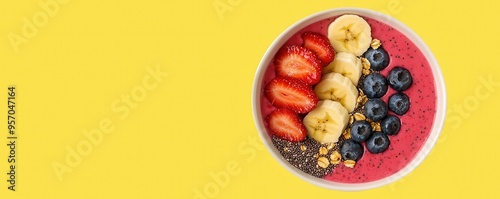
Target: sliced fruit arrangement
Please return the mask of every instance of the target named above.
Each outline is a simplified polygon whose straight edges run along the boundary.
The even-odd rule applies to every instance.
[[[371,41],[371,30],[369,25],[361,18],[355,15],[345,15],[336,19],[329,27],[328,36],[314,32],[302,32],[303,46],[294,45],[282,47],[277,53],[274,60],[276,78],[267,84],[264,92],[272,105],[280,109],[288,109],[298,114],[307,114],[303,121],[310,137],[321,143],[336,143],[347,126],[349,113],[356,108],[359,93],[356,87],[361,76],[362,66],[359,56],[367,49]],[[272,125],[280,125],[277,123],[269,124],[272,133],[283,134],[274,131]],[[320,120],[327,118],[322,124]],[[315,90],[311,93],[313,86]],[[341,28],[337,29],[336,24]],[[318,99],[323,101],[318,103]],[[342,29],[346,27],[351,29]]]
[[[313,32],[306,32],[302,34],[303,42],[304,40],[303,46],[313,51],[318,57],[321,61],[323,66],[327,65],[334,60],[335,53],[327,37],[321,34]]]
[[[326,73],[334,72],[339,73],[347,77],[355,86],[357,85],[362,72],[362,66],[360,58],[359,58],[355,55],[351,53],[345,52],[341,52],[337,53],[332,63],[331,63],[323,69],[323,74],[328,74]]]
[[[358,56],[362,55],[369,47],[371,43],[372,39],[371,34],[371,28],[367,22],[362,18],[356,15],[347,14],[341,16],[336,19],[329,25],[328,30],[328,37],[333,47],[336,52],[348,52]]]
[[[278,76],[294,78],[298,79],[309,85],[316,84],[321,78],[322,61],[311,50],[301,46],[286,46],[277,53],[274,61],[276,69],[276,73]]]
[[[320,82],[314,87],[314,91],[320,100],[332,100],[340,102],[340,104],[346,108],[348,112],[352,112],[355,108],[356,104],[356,100],[358,96],[358,90],[351,82],[348,78],[338,73],[333,72],[327,74],[323,76]]]
[[[306,138],[306,130],[299,116],[294,112],[288,109],[284,108],[282,109],[278,109],[270,113],[266,119],[273,134],[278,137],[282,139],[294,142],[300,141]]]
[[[308,133],[308,136],[312,138],[321,143],[333,143],[337,142],[340,136],[344,131],[347,125],[349,117],[348,112],[339,102],[330,100],[324,100],[319,102],[315,108],[306,115],[303,121]]]
[[[393,67],[386,77],[379,73],[389,66],[391,62],[389,53],[384,49],[380,40],[372,39],[370,26],[363,18],[356,15],[346,14],[337,18],[328,26],[327,35],[314,32],[304,32],[301,36],[303,43],[299,45],[284,46],[276,53],[274,61],[276,77],[265,86],[264,93],[267,98],[276,109],[266,117],[266,121],[272,134],[277,138],[293,143],[305,143],[313,140],[322,146],[319,150],[319,154],[324,156],[315,157],[318,161],[318,168],[331,168],[330,164],[336,165],[342,161],[345,166],[352,168],[362,157],[364,153],[364,146],[372,154],[382,153],[388,149],[391,143],[390,136],[395,136],[399,133],[402,123],[398,116],[404,115],[410,108],[410,100],[407,95],[402,92],[410,88],[413,82],[411,73],[402,66]],[[389,97],[388,103],[380,99],[388,93],[389,87],[398,92]],[[326,145],[330,146],[327,154],[324,149]],[[301,151],[308,150],[302,144]],[[330,153],[330,161],[326,157]],[[333,149],[335,143],[338,148]]]
[[[283,77],[276,77],[266,86],[265,90],[265,94],[270,101],[273,105],[279,108],[286,108],[291,110],[297,113],[306,113],[310,111],[315,107],[318,100],[311,87],[300,81],[296,79]]]
[[[339,124],[336,130],[327,133],[324,139],[337,141],[340,135],[346,126],[347,120],[342,116],[338,115],[337,106],[319,108],[312,111],[315,106],[324,103],[318,103],[318,99],[316,95],[312,90],[312,86],[320,82],[323,66],[330,64],[334,58],[335,53],[327,37],[321,34],[312,32],[305,32],[302,36],[304,45],[300,46],[295,45],[289,46],[285,46],[279,50],[275,57],[274,62],[276,70],[276,77],[267,84],[264,91],[271,104],[280,109],[288,109],[298,114],[313,112],[327,111],[330,112],[335,111],[335,115],[331,116],[335,118],[342,118],[342,121],[329,121],[333,124]],[[280,123],[270,123],[268,120],[269,128],[273,134],[283,139],[293,142],[301,141],[306,138],[298,139],[289,139],[296,133],[290,132],[291,136],[284,136],[285,132],[281,130],[287,128],[286,124]],[[343,111],[342,113],[347,117],[347,111],[339,104]],[[340,93],[338,97],[346,98],[346,94]],[[335,129],[332,124],[326,129]],[[332,139],[331,135],[337,136]]]

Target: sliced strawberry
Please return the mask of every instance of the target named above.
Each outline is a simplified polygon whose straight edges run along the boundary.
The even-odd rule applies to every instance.
[[[289,77],[298,79],[310,85],[318,83],[321,78],[322,66],[321,60],[318,59],[314,52],[304,47],[295,45],[293,46],[286,46],[280,49],[277,54],[275,58],[274,63],[276,66],[276,75],[283,77]]]
[[[312,32],[306,32],[302,34],[302,37],[304,41],[303,46],[313,51],[321,61],[322,62],[322,66],[325,66],[332,62],[334,58],[335,54],[333,48],[330,43],[329,39],[324,35],[318,33]]]
[[[273,105],[279,108],[287,108],[297,113],[306,113],[312,110],[316,106],[318,99],[311,87],[307,85],[299,80],[290,78],[276,77],[266,86],[265,90],[265,94],[270,101]]]
[[[303,141],[306,137],[307,131],[299,116],[294,112],[288,109],[277,109],[269,114],[267,118],[267,122],[272,133],[274,135],[282,139],[287,140],[293,142]]]

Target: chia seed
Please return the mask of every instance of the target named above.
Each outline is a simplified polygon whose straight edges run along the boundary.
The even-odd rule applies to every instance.
[[[281,139],[277,137],[273,136],[272,141],[275,146],[279,151],[281,155],[285,158],[285,160],[295,167],[302,171],[318,178],[322,178],[331,173],[331,172],[337,165],[328,164],[330,165],[326,168],[322,168],[318,166],[318,157],[326,157],[330,161],[330,156],[333,151],[338,151],[343,140],[343,136],[339,137],[339,142],[335,143],[333,148],[325,155],[319,155],[319,149],[322,147],[327,147],[328,144],[322,144],[311,138],[307,138],[300,142],[292,142]],[[302,145],[306,146],[306,150],[302,151],[301,148]]]

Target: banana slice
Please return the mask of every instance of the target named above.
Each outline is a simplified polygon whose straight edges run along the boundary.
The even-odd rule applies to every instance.
[[[320,82],[315,86],[314,91],[317,96],[320,100],[331,100],[340,102],[345,108],[348,112],[352,112],[355,108],[356,104],[356,100],[358,96],[358,91],[349,79],[338,73],[332,72],[324,75]]]
[[[328,37],[333,47],[336,52],[348,52],[352,53],[357,56],[362,55],[369,47],[372,40],[371,33],[371,28],[367,22],[362,18],[356,15],[349,15],[343,15],[334,20],[328,27]]]
[[[340,52],[338,53],[337,53],[333,61],[327,66],[323,69],[323,74],[334,72],[339,73],[349,78],[354,85],[357,86],[360,76],[361,78],[362,70],[362,63],[360,59],[353,54],[351,53],[344,52]]]
[[[330,100],[324,100],[319,102],[315,108],[307,114],[303,120],[304,125],[305,125],[308,132],[308,136],[312,138],[321,143],[333,143],[337,142],[340,136],[345,129],[347,125],[348,121],[348,113],[346,109],[338,102]]]

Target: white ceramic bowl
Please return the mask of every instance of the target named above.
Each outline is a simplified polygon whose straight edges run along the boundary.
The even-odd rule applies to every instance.
[[[304,180],[318,186],[330,189],[346,191],[356,191],[369,189],[389,184],[401,178],[409,173],[419,165],[430,152],[437,140],[441,132],[445,118],[446,108],[446,94],[444,81],[438,63],[430,50],[422,40],[409,28],[400,22],[393,18],[384,14],[370,10],[355,8],[342,8],[338,9],[333,9],[320,12],[307,17],[297,22],[284,31],[270,46],[263,57],[259,65],[255,75],[252,94],[253,116],[261,139],[271,154],[282,166],[295,175]],[[379,180],[363,183],[338,183],[318,178],[303,172],[296,168],[286,161],[273,144],[271,139],[266,130],[261,113],[260,95],[262,86],[263,79],[266,69],[276,53],[287,40],[298,31],[315,22],[328,18],[341,15],[344,14],[354,14],[378,20],[391,26],[408,37],[420,50],[425,56],[431,67],[436,89],[436,112],[432,127],[428,138],[421,149],[412,160],[404,168],[389,176]]]

